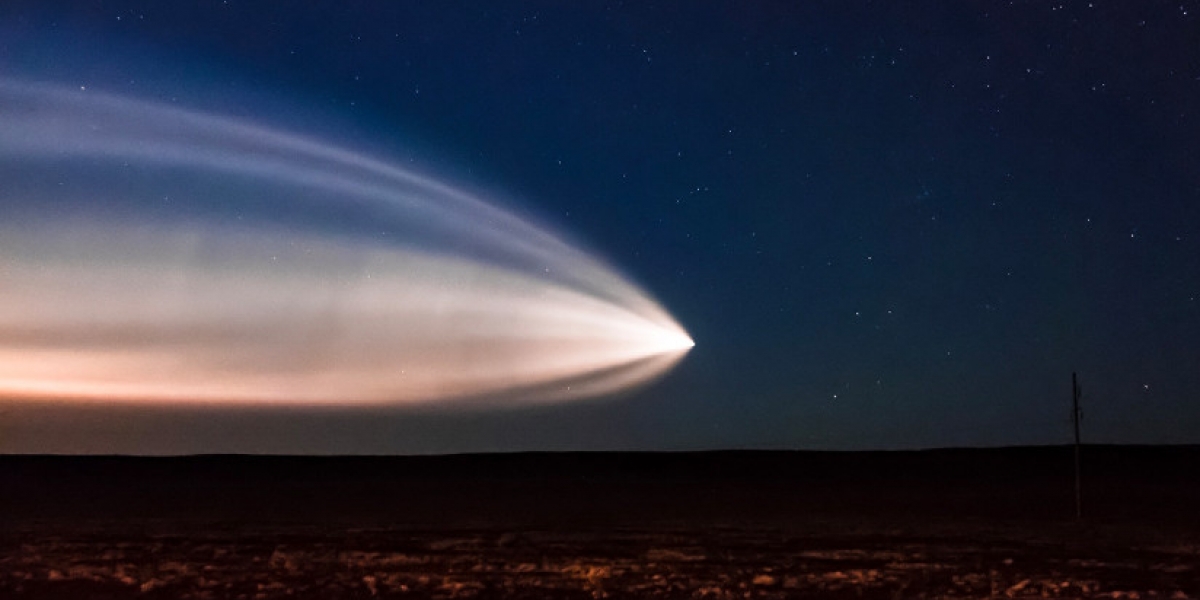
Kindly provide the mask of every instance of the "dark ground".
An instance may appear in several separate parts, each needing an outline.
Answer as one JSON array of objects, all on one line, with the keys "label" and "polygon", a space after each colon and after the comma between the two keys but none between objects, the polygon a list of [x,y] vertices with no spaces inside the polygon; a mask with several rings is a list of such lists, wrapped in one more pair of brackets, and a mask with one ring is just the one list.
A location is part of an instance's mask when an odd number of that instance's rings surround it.
[{"label": "dark ground", "polygon": [[214,456],[164,458],[0,456],[0,598],[373,598],[590,598],[599,597],[740,598],[812,596],[854,598],[961,597],[1053,597],[1196,598],[1200,592],[1200,447],[1088,447],[1084,449],[1086,519],[1074,521],[1071,448],[1061,447],[866,453],[771,452],[506,454],[429,457],[282,457]]}]

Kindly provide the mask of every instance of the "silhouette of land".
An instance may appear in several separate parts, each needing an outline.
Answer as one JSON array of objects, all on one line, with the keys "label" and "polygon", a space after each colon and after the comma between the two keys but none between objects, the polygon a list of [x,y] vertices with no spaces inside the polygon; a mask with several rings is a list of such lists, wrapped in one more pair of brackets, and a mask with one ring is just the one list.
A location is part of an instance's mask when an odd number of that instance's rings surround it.
[{"label": "silhouette of land", "polygon": [[274,456],[114,457],[0,456],[0,598],[293,598],[300,597],[535,598],[653,597],[671,598],[904,597],[1200,597],[1200,447],[1084,446],[1084,520],[1074,519],[1073,450],[1064,446],[901,452],[540,453],[411,457],[290,457]]}]

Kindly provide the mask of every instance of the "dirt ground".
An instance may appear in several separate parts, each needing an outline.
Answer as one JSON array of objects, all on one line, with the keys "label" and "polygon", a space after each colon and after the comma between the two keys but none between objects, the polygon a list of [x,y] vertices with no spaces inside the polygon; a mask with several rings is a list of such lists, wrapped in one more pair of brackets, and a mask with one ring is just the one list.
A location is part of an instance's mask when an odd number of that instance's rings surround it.
[{"label": "dirt ground", "polygon": [[829,533],[723,529],[588,532],[486,531],[248,531],[216,528],[188,533],[92,531],[54,534],[9,532],[0,542],[0,597],[9,598],[614,598],[787,598],[816,596],[834,598],[1189,598],[1200,592],[1200,544],[1163,538],[1132,546],[1129,532],[1110,531],[1100,536],[1079,531],[1029,532],[1016,536],[983,529],[921,536],[903,531]]},{"label": "dirt ground", "polygon": [[[1088,487],[1094,515],[1079,522],[1067,516],[1058,479],[1042,480],[1023,465],[978,474],[979,457],[946,459],[890,457],[873,472],[872,460],[856,458],[858,475],[848,480],[824,458],[738,457],[728,458],[516,458],[456,459],[458,463],[397,461],[315,463],[299,459],[168,459],[164,462],[58,459],[0,459],[0,598],[245,598],[1016,598],[1200,598],[1200,530],[1189,462],[1169,466],[1176,479],[1147,478],[1147,469],[1131,462],[1130,475],[1111,474],[1107,484]],[[752,472],[765,463],[764,474],[793,468],[795,478],[761,477]]]}]

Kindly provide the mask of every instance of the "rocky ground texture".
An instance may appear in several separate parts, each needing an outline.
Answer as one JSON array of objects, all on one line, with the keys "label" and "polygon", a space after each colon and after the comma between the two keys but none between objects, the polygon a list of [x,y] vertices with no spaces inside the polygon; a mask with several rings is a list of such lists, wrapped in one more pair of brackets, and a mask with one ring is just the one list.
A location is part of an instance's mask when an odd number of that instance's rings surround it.
[{"label": "rocky ground texture", "polygon": [[339,598],[789,598],[814,595],[832,598],[1194,598],[1200,591],[1200,544],[1090,529],[1014,535],[986,529],[919,535],[901,530],[847,533],[725,529],[597,532],[361,530],[317,531],[300,528],[250,532],[239,528],[215,526],[202,531],[177,533],[95,530],[55,534],[12,531],[0,538],[0,598],[185,598],[208,599]]},{"label": "rocky ground texture", "polygon": [[257,456],[127,457],[0,456],[0,599],[172,598],[265,600],[291,598],[539,599],[634,598],[1078,598],[1165,599],[1200,598],[1200,447],[1097,447],[1085,447],[1084,520],[1075,519],[1074,449],[1064,447],[888,452],[561,453],[424,457],[281,457]]}]

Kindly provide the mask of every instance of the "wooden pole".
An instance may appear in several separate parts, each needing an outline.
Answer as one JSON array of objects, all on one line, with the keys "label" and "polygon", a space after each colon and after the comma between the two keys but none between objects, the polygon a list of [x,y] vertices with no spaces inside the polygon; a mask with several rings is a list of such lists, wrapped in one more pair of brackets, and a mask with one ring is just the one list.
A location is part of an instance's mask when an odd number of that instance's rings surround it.
[{"label": "wooden pole", "polygon": [[1072,390],[1074,437],[1075,508],[1077,520],[1082,518],[1081,464],[1080,455],[1081,444],[1080,431],[1080,420],[1081,414],[1079,403],[1081,392],[1076,373],[1072,372]]}]

